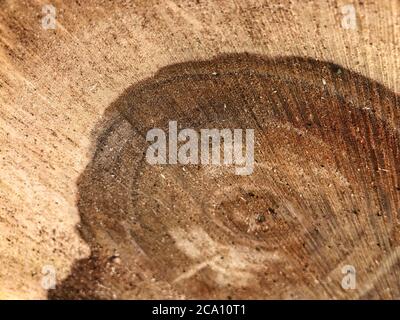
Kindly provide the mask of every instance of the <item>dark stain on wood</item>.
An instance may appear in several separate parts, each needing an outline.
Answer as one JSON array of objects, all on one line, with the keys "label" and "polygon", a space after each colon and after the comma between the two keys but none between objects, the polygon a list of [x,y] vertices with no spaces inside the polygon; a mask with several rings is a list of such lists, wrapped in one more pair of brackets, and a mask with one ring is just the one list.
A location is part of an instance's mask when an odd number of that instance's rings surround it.
[{"label": "dark stain on wood", "polygon": [[[76,262],[69,277],[54,290],[49,290],[49,298],[106,298],[344,298],[348,297],[379,298],[400,297],[398,252],[399,238],[399,97],[379,83],[332,63],[297,57],[270,58],[249,54],[231,54],[204,61],[193,61],[165,67],[151,78],[132,86],[107,110],[105,119],[97,130],[93,158],[79,179],[79,197],[77,204],[81,217],[79,233],[92,249],[91,257]],[[155,127],[166,129],[170,120],[176,120],[181,128],[255,128],[255,170],[251,176],[237,176],[224,167],[168,165],[152,167],[143,160],[148,144],[145,140],[146,132]],[[357,271],[357,289],[351,293],[340,287],[342,265],[354,265]],[[261,212],[264,218],[261,224],[258,219]]]}]

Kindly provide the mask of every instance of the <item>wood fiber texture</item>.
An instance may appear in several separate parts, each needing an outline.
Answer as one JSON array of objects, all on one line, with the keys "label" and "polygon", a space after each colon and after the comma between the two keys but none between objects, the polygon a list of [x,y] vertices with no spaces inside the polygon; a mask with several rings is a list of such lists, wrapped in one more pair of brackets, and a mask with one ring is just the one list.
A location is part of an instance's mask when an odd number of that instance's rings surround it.
[{"label": "wood fiber texture", "polygon": [[[0,1],[0,266],[0,298],[55,299],[70,298],[399,298],[399,124],[400,4],[399,0],[331,1],[54,1],[57,25],[55,31],[42,29],[42,8],[46,1]],[[252,176],[237,176],[227,166],[149,166],[144,160],[146,131],[154,127],[166,129],[170,120],[177,120],[180,128],[253,128],[255,132],[255,167]],[[343,267],[352,264],[357,270],[357,289],[345,291],[341,285]],[[357,17],[357,27],[353,30],[342,28],[342,7],[353,3]],[[57,289],[47,291],[42,285],[44,265],[55,267],[57,278]]]}]

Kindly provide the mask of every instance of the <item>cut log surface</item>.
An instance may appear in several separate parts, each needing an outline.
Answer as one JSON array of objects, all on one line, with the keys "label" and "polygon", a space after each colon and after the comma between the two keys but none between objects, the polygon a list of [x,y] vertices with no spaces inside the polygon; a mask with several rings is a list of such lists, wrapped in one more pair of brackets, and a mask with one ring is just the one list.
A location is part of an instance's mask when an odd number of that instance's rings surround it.
[{"label": "cut log surface", "polygon": [[[42,28],[43,1],[0,1],[0,153],[0,298],[103,299],[187,298],[250,299],[286,298],[383,299],[400,298],[400,104],[398,71],[400,63],[400,1],[352,1],[356,21],[354,28],[346,28],[343,22],[349,1],[111,1],[54,1],[56,29]],[[169,121],[177,121],[178,129],[254,129],[254,171],[249,175],[235,175],[235,166],[165,164],[151,166],[144,156],[149,145],[145,134],[155,127],[168,131]],[[350,267],[355,280],[350,290],[343,281]],[[50,269],[56,275],[56,287],[46,287]]]}]

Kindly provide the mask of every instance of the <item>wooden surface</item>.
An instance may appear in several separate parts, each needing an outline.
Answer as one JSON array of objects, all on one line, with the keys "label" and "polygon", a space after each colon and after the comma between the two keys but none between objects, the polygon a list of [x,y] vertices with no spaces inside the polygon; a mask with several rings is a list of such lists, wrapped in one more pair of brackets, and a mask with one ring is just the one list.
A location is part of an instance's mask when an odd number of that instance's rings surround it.
[{"label": "wooden surface", "polygon": [[[57,273],[58,289],[49,293],[52,298],[76,297],[131,298],[164,297],[231,297],[390,298],[399,297],[398,200],[399,147],[398,138],[399,77],[400,1],[372,1],[353,1],[357,16],[357,30],[343,30],[341,7],[348,1],[165,1],[109,1],[53,1],[57,14],[57,30],[43,30],[41,23],[43,1],[0,1],[0,153],[0,298],[47,298],[47,291],[41,287],[43,265],[53,265]],[[90,168],[100,164],[92,157],[106,128],[116,116],[112,108],[124,92],[141,81],[147,81],[162,68],[179,63],[204,60],[206,69],[221,65],[214,57],[229,53],[235,67],[240,65],[235,54],[245,52],[253,54],[244,59],[245,69],[276,73],[277,78],[288,76],[294,84],[279,87],[285,94],[281,99],[290,99],[292,91],[298,100],[312,104],[306,115],[322,115],[317,107],[332,108],[322,129],[315,128],[316,120],[304,117],[303,122],[277,116],[270,121],[281,124],[265,131],[262,150],[275,150],[276,172],[265,168],[252,178],[261,201],[247,200],[246,208],[225,202],[223,210],[236,225],[226,227],[235,235],[228,236],[217,228],[189,218],[187,213],[196,211],[186,198],[178,202],[184,223],[188,218],[193,224],[189,228],[168,217],[153,221],[150,217],[139,219],[140,213],[152,208],[152,202],[141,204],[141,211],[130,211],[139,222],[138,229],[124,223],[125,230],[133,231],[131,238],[118,230],[114,219],[99,227],[105,215],[92,216],[85,201],[102,197],[104,185],[87,193],[85,187],[93,184]],[[206,173],[188,180],[200,203],[217,196],[214,180]],[[271,219],[255,229],[268,227],[273,230],[263,238],[247,231],[254,214],[273,206],[280,224]],[[294,56],[335,63],[343,70],[344,83],[335,81],[336,66],[299,60],[299,64],[254,62],[254,54],[265,60]],[[346,291],[340,287],[342,265],[354,265],[357,270],[357,289]],[[143,170],[147,179],[137,188],[148,194],[164,194],[171,187],[161,185],[154,189],[149,185],[160,169]],[[161,226],[175,241],[171,243],[156,237],[153,244],[145,228]],[[196,264],[209,260],[212,253],[225,255],[225,261],[197,270]],[[340,103],[315,103],[314,94],[346,97]],[[176,72],[191,74],[198,64],[190,64],[165,70],[165,78]],[[109,209],[124,205],[110,190]],[[226,98],[235,101],[232,87],[220,87]],[[291,191],[277,187],[279,180],[299,187]],[[229,122],[246,124],[235,117],[237,110],[229,109]],[[290,124],[305,134],[299,139],[287,128]],[[272,163],[267,152],[261,150],[263,165]],[[196,182],[202,181],[212,195],[203,194]],[[185,86],[172,92],[184,100]],[[171,168],[169,182],[179,181],[177,173]],[[344,128],[335,135],[333,129],[335,121]],[[76,279],[90,283],[83,291]],[[241,79],[244,93],[250,80]],[[267,88],[262,87],[264,98],[270,97]],[[129,155],[124,165],[135,165]],[[300,185],[308,201],[301,200]],[[160,94],[149,91],[148,100]],[[245,186],[247,181],[236,181],[236,186]],[[312,92],[301,91],[302,83]],[[265,243],[259,251],[256,241]],[[177,110],[188,111],[182,103]],[[277,146],[268,137],[281,141]],[[129,180],[125,175],[119,187]],[[220,73],[231,68],[223,65]],[[240,197],[237,190],[229,194]],[[340,187],[346,196],[340,198]],[[180,256],[173,260],[169,253]],[[196,122],[187,118],[187,125]]]}]

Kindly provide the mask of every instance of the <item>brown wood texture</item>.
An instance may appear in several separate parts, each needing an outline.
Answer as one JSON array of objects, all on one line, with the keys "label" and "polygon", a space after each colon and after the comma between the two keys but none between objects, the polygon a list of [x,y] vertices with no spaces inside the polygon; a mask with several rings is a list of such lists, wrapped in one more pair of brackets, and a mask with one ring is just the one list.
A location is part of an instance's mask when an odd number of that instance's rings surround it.
[{"label": "brown wood texture", "polygon": [[[56,30],[44,30],[41,23],[44,1],[0,1],[0,266],[0,298],[134,298],[340,298],[400,298],[400,233],[399,76],[400,2],[396,0],[376,1],[56,1]],[[176,120],[182,128],[255,128],[255,167],[252,176],[236,176],[224,167],[168,165],[151,167],[142,159],[146,149],[145,132],[154,127],[165,128],[170,120]],[[57,276],[57,289],[47,291],[41,286],[43,266],[53,266]],[[353,4],[357,18],[355,30],[342,28],[343,5]],[[352,265],[356,270],[356,289],[342,289],[342,267]]]}]

